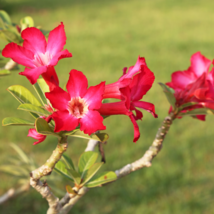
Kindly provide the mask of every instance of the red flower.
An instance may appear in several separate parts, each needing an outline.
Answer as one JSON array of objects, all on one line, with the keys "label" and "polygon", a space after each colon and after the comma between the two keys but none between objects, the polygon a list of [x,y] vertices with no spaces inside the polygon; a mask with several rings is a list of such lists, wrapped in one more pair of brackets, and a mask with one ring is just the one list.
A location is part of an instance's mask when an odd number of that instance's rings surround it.
[{"label": "red flower", "polygon": [[[120,102],[108,103],[103,103],[99,111],[103,115],[125,114],[129,116],[133,124],[134,128],[134,143],[138,140],[140,136],[139,128],[136,122],[136,120],[142,119],[143,115],[137,108],[143,109],[151,113],[154,117],[158,117],[155,113],[155,108],[153,104],[148,102],[140,101],[147,92],[151,87],[155,79],[154,74],[150,71],[145,62],[145,59],[139,57],[135,66],[131,66],[126,74],[126,69],[125,67],[123,76],[116,82],[112,84],[107,85],[105,88],[104,98],[116,98],[121,100]],[[136,115],[132,112],[135,111]]]},{"label": "red flower", "polygon": [[26,76],[32,84],[35,84],[40,74],[45,75],[43,79],[49,78],[50,80],[51,76],[55,79],[54,82],[58,83],[58,79],[53,68],[49,69],[49,75],[45,74],[48,70],[48,68],[56,65],[60,59],[67,57],[71,57],[73,55],[67,51],[69,50],[62,50],[66,42],[66,37],[63,22],[58,27],[51,31],[48,38],[48,42],[47,43],[45,37],[40,30],[34,27],[28,28],[22,31],[21,35],[24,40],[23,47],[18,45],[15,43],[10,43],[3,49],[2,54],[5,57],[13,58],[12,59],[19,64],[26,66],[25,71],[19,74]]},{"label": "red flower", "polygon": [[87,90],[88,84],[87,79],[83,73],[79,71],[73,69],[70,73],[70,77],[66,86],[68,92],[64,91],[60,87],[56,87],[54,90],[45,94],[50,101],[52,105],[57,111],[52,114],[52,118],[54,119],[55,123],[55,132],[64,131],[69,131],[74,130],[80,123],[80,130],[89,135],[97,131],[106,129],[102,122],[103,122],[103,118],[97,110],[100,108],[103,94],[104,90],[105,83],[101,82],[99,85],[90,87]]},{"label": "red flower", "polygon": [[[214,98],[213,91],[214,93],[213,82],[213,69],[209,74],[209,68],[211,64],[211,61],[203,56],[200,52],[196,52],[198,53],[193,54],[191,58],[191,66],[187,70],[174,72],[172,75],[172,81],[165,84],[172,88],[173,88],[175,92],[174,95],[176,99],[176,107],[179,107],[185,103],[194,102],[196,103],[196,105],[190,106],[183,109],[182,112],[190,111],[194,109],[206,107],[214,109]],[[201,120],[205,120],[205,115],[197,115],[197,118]]]}]

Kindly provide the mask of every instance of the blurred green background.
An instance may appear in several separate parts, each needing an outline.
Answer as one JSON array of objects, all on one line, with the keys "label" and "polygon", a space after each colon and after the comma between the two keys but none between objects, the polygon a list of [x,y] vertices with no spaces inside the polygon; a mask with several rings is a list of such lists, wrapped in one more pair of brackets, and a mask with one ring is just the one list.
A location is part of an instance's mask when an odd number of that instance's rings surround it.
[{"label": "blurred green background", "polygon": [[[104,148],[106,153],[107,164],[102,168],[106,170],[115,170],[141,157],[152,142],[157,130],[167,113],[169,105],[160,87],[157,83],[170,81],[172,72],[187,69],[190,64],[190,58],[193,53],[199,51],[209,59],[214,59],[214,11],[214,0],[182,0],[178,1],[166,0],[59,0],[34,1],[30,0],[1,0],[0,7],[10,14],[13,22],[18,22],[23,17],[29,15],[33,17],[36,25],[48,30],[55,28],[60,22],[64,22],[67,38],[66,48],[73,54],[72,58],[60,60],[56,68],[62,86],[67,82],[69,71],[74,68],[85,73],[91,86],[103,81],[110,83],[115,81],[121,76],[123,67],[134,65],[139,55],[145,57],[149,68],[154,72],[156,79],[152,88],[143,100],[154,103],[159,117],[155,120],[150,113],[144,112],[144,118],[139,123],[141,134],[141,138],[135,145],[132,141],[133,137],[133,125],[127,116],[108,117],[105,121],[110,138]],[[133,173],[118,181],[102,188],[95,188],[89,191],[74,207],[72,213],[115,214],[113,213],[180,214],[213,213],[214,207],[214,162],[213,155],[214,149],[213,116],[208,116],[205,123],[188,117],[175,121],[166,137],[162,151],[154,160],[152,166]],[[49,157],[57,142],[55,138],[49,137],[41,144],[33,146],[34,139],[26,137],[29,129],[25,127],[0,127],[0,163],[4,163],[5,158],[16,154],[9,146],[11,142],[16,143],[28,154],[41,164]],[[9,214],[39,214],[46,213],[47,203],[36,191],[33,190],[0,206],[0,213]],[[9,116],[29,117],[22,112],[17,110],[18,102],[6,91],[7,87],[16,84],[21,84],[33,91],[33,89],[25,77],[15,72],[11,75],[0,79],[0,98],[0,120]],[[77,164],[77,159],[86,146],[87,140],[69,138],[68,153]],[[16,180],[11,176],[0,173],[0,195],[16,184]],[[55,184],[63,189],[68,182],[59,182]],[[0,40],[0,50],[6,43]],[[20,72],[25,68],[20,66]]]}]

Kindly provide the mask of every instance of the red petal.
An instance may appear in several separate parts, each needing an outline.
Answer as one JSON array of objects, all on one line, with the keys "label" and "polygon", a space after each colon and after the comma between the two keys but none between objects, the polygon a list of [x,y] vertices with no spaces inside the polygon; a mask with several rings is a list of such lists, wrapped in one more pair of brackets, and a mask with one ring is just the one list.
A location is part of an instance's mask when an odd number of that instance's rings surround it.
[{"label": "red petal", "polygon": [[87,114],[82,118],[80,118],[80,130],[84,132],[85,134],[89,134],[90,135],[95,132],[99,130],[105,130],[106,128],[103,124],[103,117],[96,111],[89,110]]},{"label": "red petal", "polygon": [[135,142],[139,139],[140,135],[138,124],[136,122],[133,115],[131,115],[129,116],[133,124],[134,128],[134,137],[133,142]]},{"label": "red petal", "polygon": [[58,62],[60,59],[65,58],[72,57],[72,55],[67,49],[59,52],[55,55],[54,55],[49,64],[50,65],[55,66]]},{"label": "red petal", "polygon": [[122,102],[107,103],[103,103],[98,111],[99,111],[101,115],[116,115],[120,114],[129,115],[129,112],[127,108],[126,109],[125,101],[120,101]]},{"label": "red petal", "polygon": [[131,103],[136,107],[142,108],[143,109],[149,112],[156,118],[159,116],[155,113],[155,107],[152,103],[141,101],[135,101]]},{"label": "red petal", "polygon": [[141,73],[134,76],[133,80],[130,85],[131,93],[131,100],[137,100],[135,101],[142,99],[143,95],[145,95],[150,88],[151,88],[155,78],[154,74],[151,72],[147,66],[142,66],[142,71]]},{"label": "red petal", "polygon": [[21,35],[24,40],[23,45],[23,47],[31,51],[35,54],[36,52],[43,53],[43,55],[46,51],[46,41],[45,37],[40,30],[34,27],[30,27],[32,28],[26,28],[26,29],[22,31]]},{"label": "red petal", "polygon": [[50,92],[46,92],[45,95],[50,101],[53,107],[58,110],[62,111],[67,110],[68,106],[68,102],[70,101],[70,97],[68,93],[59,87],[57,87],[52,91]]},{"label": "red petal", "polygon": [[45,73],[47,71],[47,67],[45,66],[40,66],[42,67],[31,68],[33,69],[25,68],[24,72],[21,72],[18,74],[26,76],[31,83],[31,84],[35,84],[40,75],[41,74]]},{"label": "red petal", "polygon": [[34,142],[33,145],[35,145],[42,142],[46,139],[46,135],[39,134],[36,130],[37,129],[29,129],[28,135],[26,136],[31,137],[39,141]]},{"label": "red petal", "polygon": [[196,52],[198,53],[193,54],[191,58],[191,67],[192,71],[196,74],[197,77],[201,76],[204,73],[208,73],[209,68],[211,64],[211,61],[203,56],[200,52]]},{"label": "red petal", "polygon": [[59,86],[59,82],[58,77],[54,68],[55,67],[49,66],[47,68],[47,72],[43,73],[42,76],[46,82],[49,87],[49,90],[52,91],[55,87]]},{"label": "red petal", "polygon": [[48,40],[47,47],[46,51],[50,51],[48,52],[51,53],[52,56],[56,55],[57,53],[61,51],[66,43],[66,37],[63,23],[62,22],[59,26],[52,30],[49,34]]},{"label": "red petal", "polygon": [[58,111],[54,113],[53,114],[52,118],[54,119],[55,123],[55,128],[54,132],[65,131],[71,131],[75,129],[78,125],[79,123],[79,119],[78,119],[74,117],[70,114],[69,113],[68,111],[64,111],[62,112]]},{"label": "red petal", "polygon": [[87,92],[88,82],[86,76],[80,71],[78,71],[74,69],[73,68],[70,72],[70,76],[68,82],[66,86],[67,90],[71,97],[79,97],[83,98],[86,92]]},{"label": "red petal", "polygon": [[17,63],[31,68],[33,68],[36,66],[33,64],[34,54],[32,52],[14,43],[8,43],[10,44],[6,45],[2,52],[2,54],[4,57],[8,57],[10,58]]},{"label": "red petal", "polygon": [[105,83],[106,82],[102,82],[98,85],[89,87],[89,88],[86,93],[84,97],[84,98],[89,106],[90,111],[91,110],[95,109],[99,109],[101,107],[102,103],[102,99],[104,91]]}]

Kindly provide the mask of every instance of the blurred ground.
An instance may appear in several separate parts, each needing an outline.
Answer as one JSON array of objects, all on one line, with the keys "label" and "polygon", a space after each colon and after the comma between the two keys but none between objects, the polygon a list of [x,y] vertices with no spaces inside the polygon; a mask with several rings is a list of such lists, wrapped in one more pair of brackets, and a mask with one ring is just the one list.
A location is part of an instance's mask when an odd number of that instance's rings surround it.
[{"label": "blurred ground", "polygon": [[[132,143],[133,135],[132,123],[125,116],[109,117],[105,122],[110,138],[105,148],[107,161],[104,170],[115,170],[139,157],[140,158],[152,142],[157,130],[168,111],[169,106],[161,89],[157,83],[170,81],[171,72],[187,69],[190,64],[190,58],[193,53],[199,51],[209,59],[214,59],[214,31],[213,27],[214,17],[213,9],[214,2],[210,0],[182,0],[178,1],[166,0],[110,0],[106,1],[90,0],[59,0],[34,1],[24,0],[3,0],[0,4],[0,9],[6,10],[11,16],[13,21],[17,22],[23,17],[28,15],[32,16],[36,24],[50,30],[56,27],[60,22],[64,22],[67,38],[66,48],[73,54],[73,58],[60,60],[56,68],[62,87],[67,81],[69,71],[74,68],[83,71],[89,79],[89,85],[95,85],[102,81],[109,83],[116,81],[121,75],[123,67],[134,65],[139,55],[145,57],[149,68],[153,71],[156,77],[154,85],[144,99],[155,104],[159,118],[155,119],[148,113],[144,111],[144,119],[138,123],[140,127],[141,137],[137,144]],[[106,187],[93,189],[77,203],[73,209],[73,213],[82,214],[90,213],[97,214],[131,213],[162,214],[196,214],[200,213],[211,214],[214,208],[213,157],[214,147],[213,116],[208,116],[207,121],[203,122],[189,118],[174,121],[169,133],[166,137],[162,151],[154,161],[152,167],[138,171]],[[56,144],[56,139],[51,137],[41,144],[33,146],[33,139],[26,137],[29,130],[25,127],[0,127],[0,164],[7,156],[8,158],[14,153],[8,145],[11,142],[17,143],[22,149],[36,159],[39,164],[43,163],[49,156]],[[1,213],[8,214],[27,214],[46,213],[47,204],[38,193],[33,190],[31,192],[11,201],[0,207]],[[10,76],[0,79],[1,88],[0,95],[0,120],[8,116],[16,116],[28,118],[24,113],[17,110],[18,103],[5,89],[14,84],[20,84],[33,90],[25,77],[21,76],[17,72]],[[87,141],[70,138],[68,153],[77,163],[77,158],[86,146]],[[16,182],[13,177],[0,173],[0,194],[2,194]],[[55,183],[62,188],[68,183]],[[0,50],[6,43],[0,40]],[[21,72],[24,68],[20,66]]]}]

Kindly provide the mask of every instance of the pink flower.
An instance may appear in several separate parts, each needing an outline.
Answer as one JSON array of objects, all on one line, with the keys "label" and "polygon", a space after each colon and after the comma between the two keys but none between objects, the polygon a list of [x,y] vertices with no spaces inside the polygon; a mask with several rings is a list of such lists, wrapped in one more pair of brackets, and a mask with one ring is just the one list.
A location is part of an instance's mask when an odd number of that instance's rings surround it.
[{"label": "pink flower", "polygon": [[[214,109],[214,98],[213,91],[214,93],[213,75],[214,69],[209,73],[209,68],[211,64],[211,61],[203,56],[200,52],[196,52],[198,53],[193,54],[191,58],[191,66],[187,70],[174,72],[172,75],[172,81],[165,84],[172,88],[173,88],[175,92],[174,95],[176,99],[176,107],[179,107],[185,103],[194,102],[197,104],[183,108],[182,112],[190,111],[194,109],[206,107]],[[205,120],[205,115],[197,115],[197,118],[201,120]]]},{"label": "pink flower", "polygon": [[97,110],[100,108],[103,94],[104,90],[105,83],[103,82],[96,86],[88,87],[88,83],[87,79],[83,73],[79,71],[73,69],[70,73],[70,77],[66,86],[68,93],[59,87],[57,87],[52,91],[45,94],[50,101],[52,105],[57,111],[52,114],[52,118],[54,119],[55,123],[55,132],[64,131],[70,131],[75,129],[80,124],[80,130],[89,135],[99,130],[103,130],[107,128],[103,124],[103,118]]},{"label": "pink flower", "polygon": [[[103,103],[99,111],[103,115],[125,114],[129,116],[133,124],[134,128],[134,143],[139,139],[140,135],[138,124],[137,125],[136,120],[141,120],[143,116],[142,112],[136,108],[140,108],[152,113],[153,117],[157,117],[157,114],[155,114],[155,108],[153,104],[148,102],[140,101],[147,92],[151,87],[155,79],[154,74],[150,71],[145,62],[145,59],[139,57],[137,62],[134,66],[130,67],[127,73],[126,72],[127,69],[124,69],[124,73],[122,77],[115,83],[107,85],[105,89],[104,98],[116,98],[121,100],[120,102],[108,103]],[[135,114],[133,113],[135,110]]]},{"label": "pink flower", "polygon": [[[19,74],[26,76],[32,84],[35,84],[40,75],[44,75],[44,79],[49,67],[55,66],[61,58],[72,57],[72,54],[67,51],[69,50],[62,50],[66,42],[66,37],[63,23],[60,25],[50,32],[47,43],[45,37],[40,30],[34,27],[28,28],[22,31],[21,35],[24,40],[23,47],[18,45],[15,43],[10,43],[3,49],[2,54],[5,57],[13,58],[12,59],[19,64],[26,66],[25,71]],[[57,78],[53,82],[59,82],[57,77],[53,68],[52,67],[49,71],[48,77],[52,76],[52,78]]]},{"label": "pink flower", "polygon": [[34,145],[38,144],[42,142],[46,139],[46,135],[39,134],[36,130],[37,129],[30,128],[32,129],[29,129],[28,135],[26,136],[31,137],[39,141],[34,142],[33,145]]}]

